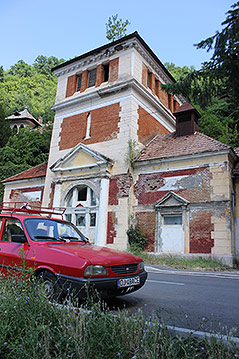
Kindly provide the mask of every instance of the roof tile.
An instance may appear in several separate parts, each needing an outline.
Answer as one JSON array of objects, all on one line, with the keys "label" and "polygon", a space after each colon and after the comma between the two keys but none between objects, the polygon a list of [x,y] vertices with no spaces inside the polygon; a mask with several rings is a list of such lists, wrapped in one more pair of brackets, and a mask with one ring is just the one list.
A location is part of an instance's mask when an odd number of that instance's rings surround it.
[{"label": "roof tile", "polygon": [[231,148],[229,146],[222,143],[201,133],[197,132],[191,135],[183,136],[176,137],[176,133],[162,134],[155,136],[153,140],[143,149],[137,159],[137,161],[142,161],[147,160],[169,158],[189,155],[202,153],[209,152],[215,152],[224,150],[228,150]]},{"label": "roof tile", "polygon": [[28,179],[32,178],[45,177],[46,176],[47,166],[47,162],[45,162],[20,173],[10,177],[2,181],[2,183],[14,181],[19,180]]}]

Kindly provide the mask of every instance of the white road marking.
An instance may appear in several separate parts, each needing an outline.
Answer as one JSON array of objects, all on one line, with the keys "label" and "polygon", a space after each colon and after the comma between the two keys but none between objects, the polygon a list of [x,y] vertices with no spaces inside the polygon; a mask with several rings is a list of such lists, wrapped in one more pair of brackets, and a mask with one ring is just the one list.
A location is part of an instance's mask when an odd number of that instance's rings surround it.
[{"label": "white road marking", "polygon": [[145,266],[145,268],[147,272],[165,274],[170,274],[185,275],[196,276],[218,278],[227,278],[239,280],[239,274],[230,273],[226,273],[220,272],[221,273],[213,272],[212,273],[206,272],[205,272],[185,271],[165,269],[162,269],[154,267],[149,266]]},{"label": "white road marking", "polygon": [[146,283],[149,282],[161,284],[165,284],[174,285],[182,286],[186,285],[184,283],[174,282],[161,281],[155,280],[147,280]]}]

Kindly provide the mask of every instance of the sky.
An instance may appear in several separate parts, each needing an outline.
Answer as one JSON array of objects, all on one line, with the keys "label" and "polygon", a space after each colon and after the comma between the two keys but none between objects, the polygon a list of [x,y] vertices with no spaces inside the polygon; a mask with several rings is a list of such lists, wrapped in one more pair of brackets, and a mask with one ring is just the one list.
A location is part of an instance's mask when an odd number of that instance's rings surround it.
[{"label": "sky", "polygon": [[201,49],[197,51],[195,44],[221,30],[221,23],[226,18],[225,14],[236,0],[134,0],[93,0],[89,1],[75,0],[0,0],[0,65],[6,70],[21,59],[31,65],[38,55],[53,56],[67,60],[108,43],[105,24],[110,16],[117,14],[124,20],[128,19],[131,23],[127,28],[127,34],[137,31],[162,62],[171,62],[178,66],[193,66],[198,70],[202,63],[210,58],[211,54]]}]

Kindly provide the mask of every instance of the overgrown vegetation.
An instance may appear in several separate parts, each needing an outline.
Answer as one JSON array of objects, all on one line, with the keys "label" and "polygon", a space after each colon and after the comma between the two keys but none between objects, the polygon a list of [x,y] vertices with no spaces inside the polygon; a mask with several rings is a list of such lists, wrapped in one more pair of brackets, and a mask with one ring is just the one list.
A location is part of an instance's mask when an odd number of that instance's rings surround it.
[{"label": "overgrown vegetation", "polygon": [[195,257],[193,258],[181,257],[174,255],[168,255],[164,254],[158,255],[148,253],[150,252],[145,252],[136,247],[133,246],[130,251],[139,256],[144,260],[145,264],[154,265],[159,265],[166,266],[177,269],[185,269],[200,270],[219,271],[232,270],[232,268],[225,264],[224,264],[219,260],[211,257],[207,258],[203,257]]},{"label": "overgrown vegetation", "polygon": [[239,351],[231,345],[225,347],[221,340],[196,339],[192,336],[180,338],[169,333],[160,316],[156,315],[148,321],[140,312],[135,315],[129,315],[126,311],[120,312],[114,317],[106,308],[102,312],[102,305],[98,303],[92,305],[89,311],[83,311],[79,308],[74,307],[69,300],[62,305],[50,302],[39,293],[34,285],[14,279],[0,280],[0,293],[1,297],[0,312],[0,359],[49,359],[53,358],[64,359],[114,359],[118,358],[129,359],[182,358],[215,359],[230,359],[235,358],[239,355]]},{"label": "overgrown vegetation", "polygon": [[144,250],[145,246],[146,246],[147,240],[146,236],[142,233],[140,226],[137,220],[138,219],[133,219],[133,220],[127,231],[128,241],[128,242],[130,246],[130,250],[136,252]]}]

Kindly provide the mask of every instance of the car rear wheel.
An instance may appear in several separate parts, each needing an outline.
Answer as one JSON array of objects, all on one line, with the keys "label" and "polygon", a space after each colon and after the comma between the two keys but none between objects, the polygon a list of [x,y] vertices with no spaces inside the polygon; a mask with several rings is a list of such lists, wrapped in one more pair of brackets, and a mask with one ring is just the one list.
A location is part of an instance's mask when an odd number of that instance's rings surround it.
[{"label": "car rear wheel", "polygon": [[42,294],[46,297],[53,300],[59,300],[61,297],[61,289],[58,283],[57,284],[57,279],[55,275],[52,273],[48,271],[44,271],[37,275],[37,277],[38,287]]}]

